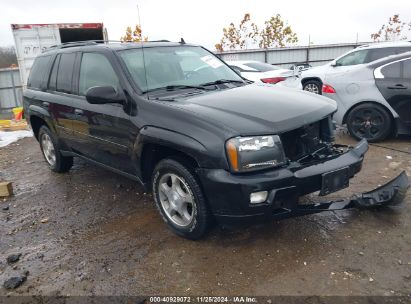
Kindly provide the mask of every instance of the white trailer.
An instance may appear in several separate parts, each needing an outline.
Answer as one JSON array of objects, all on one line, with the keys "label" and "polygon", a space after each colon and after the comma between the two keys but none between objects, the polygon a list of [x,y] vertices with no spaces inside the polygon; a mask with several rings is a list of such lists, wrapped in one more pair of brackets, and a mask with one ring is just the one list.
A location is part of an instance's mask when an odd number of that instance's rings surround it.
[{"label": "white trailer", "polygon": [[14,38],[18,63],[20,71],[20,77],[24,88],[26,87],[28,75],[35,57],[47,48],[61,43],[90,40],[108,40],[107,32],[102,23],[65,23],[63,24],[12,24],[11,26]]}]

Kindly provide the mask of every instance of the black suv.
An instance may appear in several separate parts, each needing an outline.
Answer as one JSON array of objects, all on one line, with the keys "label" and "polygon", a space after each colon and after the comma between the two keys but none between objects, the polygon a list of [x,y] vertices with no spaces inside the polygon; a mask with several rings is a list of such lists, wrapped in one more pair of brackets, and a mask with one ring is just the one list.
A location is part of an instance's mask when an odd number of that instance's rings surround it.
[{"label": "black suv", "polygon": [[[24,111],[49,166],[54,172],[66,172],[72,167],[74,157],[79,157],[124,175],[142,183],[148,191],[152,191],[158,209],[164,220],[175,233],[191,239],[197,239],[203,235],[214,218],[223,223],[261,220],[352,207],[352,198],[338,205],[332,202],[309,205],[299,204],[298,197],[318,190],[324,195],[348,186],[349,179],[360,170],[368,142],[363,141],[353,148],[334,145],[332,115],[336,110],[335,102],[327,98],[305,92],[264,84],[252,84],[242,78],[210,52],[199,46],[171,42],[115,43],[84,42],[60,45],[46,51],[35,59],[24,95]],[[405,184],[404,175],[393,182],[398,184],[398,180]],[[373,203],[382,203],[378,198]]]}]

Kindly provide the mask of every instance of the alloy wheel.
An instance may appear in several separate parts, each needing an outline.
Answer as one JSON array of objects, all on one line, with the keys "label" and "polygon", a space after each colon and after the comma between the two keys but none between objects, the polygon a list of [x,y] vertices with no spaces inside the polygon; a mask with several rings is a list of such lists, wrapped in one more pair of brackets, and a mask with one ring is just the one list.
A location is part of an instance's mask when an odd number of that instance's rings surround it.
[{"label": "alloy wheel", "polygon": [[56,163],[56,154],[53,142],[48,134],[42,134],[41,141],[41,143],[43,154],[49,165],[54,166]]},{"label": "alloy wheel", "polygon": [[304,90],[307,91],[311,92],[312,93],[319,94],[320,92],[319,93],[319,88],[316,84],[310,83],[305,86],[304,85]]},{"label": "alloy wheel", "polygon": [[383,115],[376,109],[369,108],[367,109],[363,109],[359,111],[355,111],[351,120],[351,128],[355,135],[359,138],[373,139],[378,137],[383,132],[385,127],[386,127],[386,123]]},{"label": "alloy wheel", "polygon": [[160,179],[158,187],[159,187],[159,197],[161,205],[167,217],[175,224],[182,227],[188,226],[193,221],[196,206],[194,201],[194,197],[187,183],[180,177],[173,173],[168,173],[163,175]]}]

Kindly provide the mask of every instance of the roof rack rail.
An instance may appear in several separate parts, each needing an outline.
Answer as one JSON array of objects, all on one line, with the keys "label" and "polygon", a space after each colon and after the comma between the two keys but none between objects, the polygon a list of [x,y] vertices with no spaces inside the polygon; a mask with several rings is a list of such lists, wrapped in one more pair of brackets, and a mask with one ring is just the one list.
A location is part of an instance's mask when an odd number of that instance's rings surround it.
[{"label": "roof rack rail", "polygon": [[[67,48],[80,46],[95,45],[101,44],[116,43],[135,43],[137,42],[130,41],[110,40],[87,40],[83,41],[79,41],[67,42],[56,45],[52,45],[43,51],[50,51],[48,50]],[[143,41],[143,43],[146,42],[171,42],[168,40],[163,39],[163,40]]]},{"label": "roof rack rail", "polygon": [[164,39],[160,39],[162,40],[155,40],[145,41],[148,42],[169,42],[171,41]]},{"label": "roof rack rail", "polygon": [[46,49],[46,50],[57,49],[73,47],[79,46],[94,45],[101,44],[114,43],[118,43],[123,41],[111,40],[86,40],[84,41],[79,41],[67,42],[56,45],[53,45]]}]

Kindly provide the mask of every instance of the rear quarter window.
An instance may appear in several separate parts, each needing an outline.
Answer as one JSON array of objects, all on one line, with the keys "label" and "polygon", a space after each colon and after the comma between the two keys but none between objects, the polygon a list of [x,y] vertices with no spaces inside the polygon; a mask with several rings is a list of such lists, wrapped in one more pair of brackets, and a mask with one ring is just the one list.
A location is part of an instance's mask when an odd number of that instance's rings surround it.
[{"label": "rear quarter window", "polygon": [[400,78],[401,76],[401,62],[395,62],[384,67],[381,71],[385,78]]},{"label": "rear quarter window", "polygon": [[36,89],[41,89],[44,87],[43,82],[44,79],[48,79],[46,77],[48,73],[49,61],[50,63],[51,56],[41,56],[36,58],[31,69],[29,78],[27,83],[27,87],[29,88]]},{"label": "rear quarter window", "polygon": [[411,58],[409,59],[408,59],[404,61],[403,62],[403,70],[404,78],[409,79],[411,79]]}]

